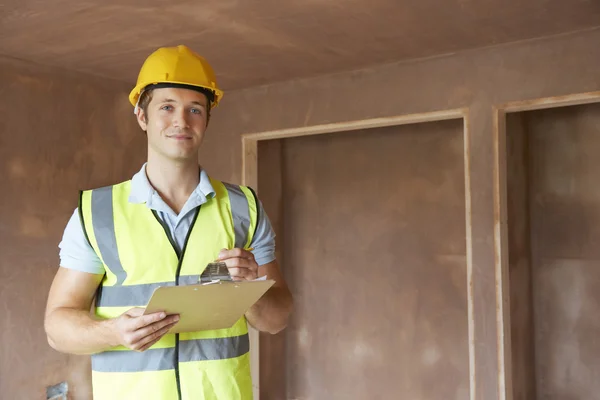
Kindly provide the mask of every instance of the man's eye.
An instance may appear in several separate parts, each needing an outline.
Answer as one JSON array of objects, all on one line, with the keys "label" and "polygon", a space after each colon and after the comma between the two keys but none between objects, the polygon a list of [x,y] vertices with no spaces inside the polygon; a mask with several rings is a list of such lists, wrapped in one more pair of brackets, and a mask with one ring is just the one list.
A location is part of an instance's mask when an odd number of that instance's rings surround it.
[{"label": "man's eye", "polygon": [[190,110],[192,111],[191,112],[195,114],[200,114],[203,112],[199,109],[194,108]]},{"label": "man's eye", "polygon": [[168,105],[164,105],[166,106],[162,106],[161,109],[163,110],[167,110],[167,111],[172,109],[172,106]]}]

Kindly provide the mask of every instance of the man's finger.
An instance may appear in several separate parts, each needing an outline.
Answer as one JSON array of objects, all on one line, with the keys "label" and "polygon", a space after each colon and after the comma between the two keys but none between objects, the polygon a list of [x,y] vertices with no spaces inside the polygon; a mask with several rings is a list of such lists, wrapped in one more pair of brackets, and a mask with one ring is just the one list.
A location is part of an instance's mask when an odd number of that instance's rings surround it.
[{"label": "man's finger", "polygon": [[229,271],[232,278],[232,279],[236,280],[243,279],[255,279],[257,274],[250,269],[248,268],[230,268]]},{"label": "man's finger", "polygon": [[136,330],[135,334],[136,336],[136,340],[139,341],[143,338],[154,333],[159,331],[165,327],[165,326],[173,324],[179,321],[179,315],[170,315],[170,316]]},{"label": "man's finger", "polygon": [[166,313],[162,312],[157,312],[151,314],[145,315],[141,315],[133,320],[132,330],[138,330],[152,324],[163,320],[167,317]]},{"label": "man's finger", "polygon": [[131,317],[137,317],[142,316],[145,310],[144,308],[136,307],[135,307],[126,311],[126,314]]},{"label": "man's finger", "polygon": [[254,258],[253,253],[247,250],[239,248],[235,248],[230,250],[224,249],[219,253],[217,261],[223,261],[227,259],[236,258],[241,258],[253,260]]},{"label": "man's finger", "polygon": [[177,324],[178,321],[174,321],[176,322],[171,323],[144,337],[140,339],[138,343],[136,344],[139,350],[137,351],[143,351],[147,349],[153,345],[161,339],[173,326]]},{"label": "man's finger", "polygon": [[151,347],[159,341],[162,337],[163,336],[159,336],[149,343],[145,345],[141,348],[136,351],[141,352],[145,351]]},{"label": "man's finger", "polygon": [[250,274],[248,273],[250,272],[248,268],[242,268],[234,267],[229,269],[229,272],[232,277],[245,277]]},{"label": "man's finger", "polygon": [[248,268],[251,266],[251,262],[249,260],[242,258],[232,258],[221,261],[226,264],[227,268]]},{"label": "man's finger", "polygon": [[242,261],[228,260],[231,262],[226,262],[227,267],[230,275],[235,276],[233,275],[242,276],[249,276],[253,277],[258,274],[258,265],[255,263],[250,263],[246,261]]}]

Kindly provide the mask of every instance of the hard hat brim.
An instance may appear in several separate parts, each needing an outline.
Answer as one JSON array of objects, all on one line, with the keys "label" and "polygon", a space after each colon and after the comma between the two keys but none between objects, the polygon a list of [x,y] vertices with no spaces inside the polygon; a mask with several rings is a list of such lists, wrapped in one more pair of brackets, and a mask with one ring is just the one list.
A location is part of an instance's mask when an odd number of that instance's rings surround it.
[{"label": "hard hat brim", "polygon": [[129,100],[133,107],[137,105],[139,97],[143,90],[149,85],[162,83],[163,84],[172,84],[181,85],[192,86],[209,90],[214,92],[215,96],[214,100],[211,104],[211,109],[216,108],[223,96],[223,91],[212,87],[201,85],[192,85],[187,82],[169,81],[167,82],[146,82],[138,85],[130,92],[129,96]]}]

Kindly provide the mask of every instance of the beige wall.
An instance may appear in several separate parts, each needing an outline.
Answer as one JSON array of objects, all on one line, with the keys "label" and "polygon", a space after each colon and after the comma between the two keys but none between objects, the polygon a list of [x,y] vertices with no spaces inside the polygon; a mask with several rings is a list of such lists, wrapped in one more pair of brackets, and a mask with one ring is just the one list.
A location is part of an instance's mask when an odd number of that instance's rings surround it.
[{"label": "beige wall", "polygon": [[[204,166],[223,179],[240,183],[242,176],[241,134],[373,118],[460,108],[468,108],[466,153],[467,167],[467,255],[472,265],[472,274],[468,286],[472,300],[472,341],[471,346],[473,395],[478,399],[493,399],[510,390],[510,379],[504,379],[501,354],[510,350],[503,347],[505,337],[497,332],[510,332],[510,327],[503,327],[501,303],[497,302],[496,265],[500,252],[496,253],[496,229],[502,221],[495,211],[494,126],[494,107],[503,103],[600,91],[600,46],[600,29],[574,34],[471,51],[429,59],[393,64],[357,71],[271,85],[227,94],[213,120],[212,130],[201,156]],[[530,390],[522,380],[517,390]]]},{"label": "beige wall", "polygon": [[600,348],[596,339],[600,329],[600,269],[597,265],[600,215],[600,200],[597,182],[600,171],[598,160],[600,152],[600,103],[536,111],[509,114],[507,126],[508,170],[508,216],[510,255],[513,365],[515,400],[539,399],[547,400],[595,398],[600,387],[596,378],[600,373]]},{"label": "beige wall", "polygon": [[535,354],[534,310],[532,296],[531,231],[530,187],[531,183],[530,170],[531,161],[529,149],[530,141],[529,129],[523,113],[512,113],[507,116],[506,132],[507,140],[507,178],[508,222],[509,229],[508,236],[510,274],[512,361],[514,400],[523,400],[536,399]]},{"label": "beige wall", "polygon": [[261,399],[467,399],[469,391],[468,327],[467,321],[463,140],[461,119],[439,122],[383,128],[282,140],[278,147],[268,142],[259,149],[260,190],[266,207],[276,209],[281,205],[281,214],[274,216],[279,244],[283,246],[282,263],[285,275],[295,299],[295,311],[285,334],[286,344],[275,351],[280,339],[265,341],[268,351],[262,351]]},{"label": "beige wall", "polygon": [[76,399],[91,399],[89,357],[65,356],[54,351],[48,346],[43,328],[43,316],[48,290],[58,265],[58,246],[65,224],[77,205],[78,190],[104,185],[130,177],[141,164],[145,155],[145,138],[135,123],[124,85],[87,76],[40,68],[0,58],[0,185],[2,189],[0,215],[0,300],[2,315],[0,323],[0,399],[43,399],[47,386],[67,380]]},{"label": "beige wall", "polygon": [[[242,160],[240,134],[244,133],[468,107],[466,154],[467,240],[467,261],[471,260],[472,280],[466,285],[472,296],[472,372],[476,399],[498,399],[498,388],[504,383],[498,361],[499,348],[495,269],[496,258],[494,229],[500,222],[494,212],[494,163],[493,106],[502,103],[600,90],[600,29],[570,35],[473,51],[423,60],[388,65],[357,71],[227,93],[221,106],[215,112],[201,158],[203,164],[215,177],[241,183]],[[73,386],[78,399],[89,395],[87,358],[61,356],[47,347],[41,322],[46,295],[58,261],[56,247],[65,224],[76,203],[78,189],[111,183],[129,177],[143,160],[144,141],[131,118],[131,109],[126,100],[126,86],[79,75],[41,69],[3,60],[0,75],[2,85],[1,116],[2,204],[0,252],[0,302],[3,306],[0,371],[2,395],[29,398],[41,397],[45,386],[67,379]]]},{"label": "beige wall", "polygon": [[589,399],[597,397],[600,390],[600,343],[598,339],[600,331],[600,188],[598,183],[600,175],[600,104],[587,105],[527,113],[525,119],[529,138],[530,178],[531,246],[535,343],[536,378],[538,398],[542,400]]}]

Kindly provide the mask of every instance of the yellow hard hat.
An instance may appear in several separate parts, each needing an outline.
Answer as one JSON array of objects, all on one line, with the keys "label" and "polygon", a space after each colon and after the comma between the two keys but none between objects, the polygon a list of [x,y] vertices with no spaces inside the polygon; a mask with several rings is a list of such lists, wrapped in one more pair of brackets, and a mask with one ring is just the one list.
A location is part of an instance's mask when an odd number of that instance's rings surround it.
[{"label": "yellow hard hat", "polygon": [[193,88],[203,88],[214,93],[214,98],[211,102],[211,108],[216,107],[223,96],[223,93],[217,86],[215,73],[209,63],[202,57],[184,45],[180,45],[176,47],[166,47],[160,48],[150,55],[145,61],[139,73],[137,83],[134,89],[129,93],[129,99],[132,105],[136,106],[140,95],[147,86],[158,84],[167,84],[190,86]]}]

